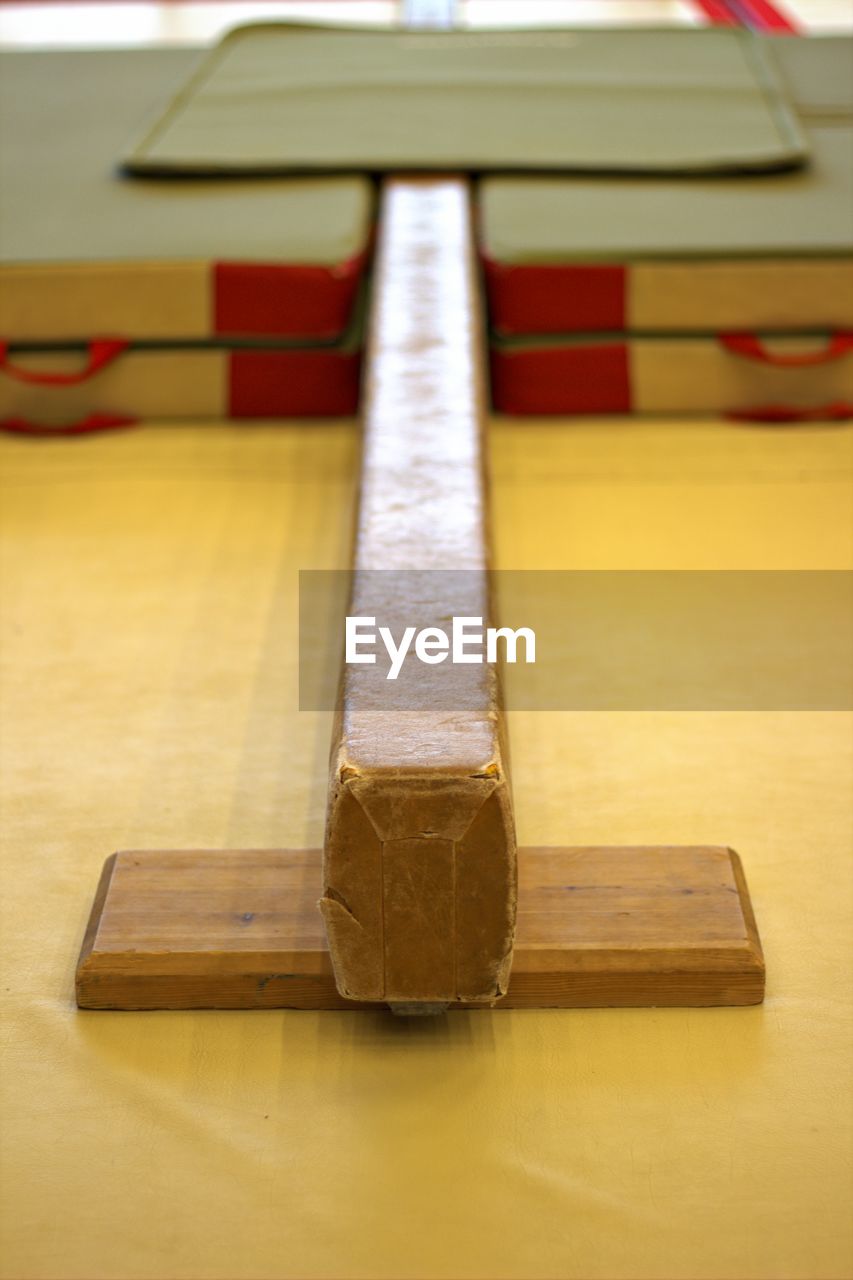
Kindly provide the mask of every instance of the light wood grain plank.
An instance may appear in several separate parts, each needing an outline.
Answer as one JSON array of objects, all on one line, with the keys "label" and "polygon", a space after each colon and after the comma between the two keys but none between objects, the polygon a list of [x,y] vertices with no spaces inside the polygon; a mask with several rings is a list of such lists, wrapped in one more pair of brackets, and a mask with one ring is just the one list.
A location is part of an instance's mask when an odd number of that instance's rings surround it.
[{"label": "light wood grain plank", "polygon": [[[731,849],[708,847],[627,847],[623,848],[531,848],[519,850],[519,915],[514,961],[507,994],[495,1008],[758,1004],[763,998],[765,965],[739,858]],[[320,850],[152,851],[118,853],[107,862],[82,949],[77,975],[77,999],[83,1009],[274,1008],[337,1009],[370,1007],[339,996],[316,901],[322,883]]]}]

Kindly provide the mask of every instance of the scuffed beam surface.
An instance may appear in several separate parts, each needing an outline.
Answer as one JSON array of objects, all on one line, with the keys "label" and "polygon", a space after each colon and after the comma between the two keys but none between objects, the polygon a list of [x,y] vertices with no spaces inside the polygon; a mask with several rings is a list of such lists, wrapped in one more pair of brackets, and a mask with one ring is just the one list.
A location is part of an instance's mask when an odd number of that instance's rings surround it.
[{"label": "scuffed beam surface", "polygon": [[[418,707],[381,707],[371,667],[345,666],[331,761],[322,907],[339,992],[349,998],[370,1001],[491,1001],[505,993],[511,960],[516,898],[516,853],[499,684],[494,667],[471,665],[453,671],[460,697],[453,708],[446,703],[446,667],[423,666],[418,673]],[[356,534],[351,615],[379,617],[397,635],[418,616],[489,615],[486,486],[484,471],[484,358],[480,306],[471,235],[469,187],[463,179],[391,179],[384,184],[368,361],[360,506]]]}]

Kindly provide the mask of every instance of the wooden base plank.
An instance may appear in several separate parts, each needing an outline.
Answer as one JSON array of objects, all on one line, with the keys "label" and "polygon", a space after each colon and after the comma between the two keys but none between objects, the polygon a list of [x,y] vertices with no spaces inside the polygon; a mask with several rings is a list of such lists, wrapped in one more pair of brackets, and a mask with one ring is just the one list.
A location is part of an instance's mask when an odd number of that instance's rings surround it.
[{"label": "wooden base plank", "polygon": [[[494,1008],[746,1005],[762,1002],[765,964],[739,856],[729,849],[710,847],[620,847],[614,848],[528,848],[519,850],[519,907],[514,960],[508,992]],[[377,1005],[346,1000],[338,994],[317,901],[322,889],[322,850],[274,850],[270,851],[149,851],[116,853],[106,862],[81,951],[76,980],[78,1005],[87,1009],[289,1008],[294,1009],[368,1009]],[[458,1002],[450,1008],[477,1007]]]}]

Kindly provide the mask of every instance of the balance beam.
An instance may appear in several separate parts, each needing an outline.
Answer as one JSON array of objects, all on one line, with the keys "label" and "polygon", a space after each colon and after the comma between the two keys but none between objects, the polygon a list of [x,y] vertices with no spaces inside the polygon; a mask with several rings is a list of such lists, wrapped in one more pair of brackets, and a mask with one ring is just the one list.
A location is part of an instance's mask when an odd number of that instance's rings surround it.
[{"label": "balance beam", "polygon": [[[516,853],[511,797],[504,752],[504,716],[497,669],[486,664],[461,668],[463,708],[452,712],[440,708],[447,667],[423,666],[418,675],[419,709],[378,709],[373,666],[345,666],[332,751],[321,906],[339,992],[350,999],[395,1002],[492,1001],[506,992],[516,910]],[[449,614],[488,617],[485,439],[484,331],[474,256],[468,184],[462,179],[394,178],[383,183],[363,419],[363,454],[350,616],[376,616],[397,635],[425,608],[434,619]]]},{"label": "balance beam", "polygon": [[[722,848],[527,849],[519,857],[515,955],[516,853],[504,745],[504,713],[493,667],[467,667],[464,704],[452,712],[376,710],[360,668],[345,670],[333,739],[325,851],[229,851],[121,853],[106,862],[77,969],[77,1004],[90,1009],[225,1008],[363,1008],[389,1003],[396,1012],[432,1012],[449,1007],[751,1004],[763,999],[765,966],[738,856]],[[373,571],[468,570],[484,619],[489,614],[486,580],[488,549],[483,426],[484,351],[470,229],[470,191],[464,178],[390,179],[384,184],[378,266],[372,302],[362,473],[351,610],[401,621],[413,600],[383,595]],[[451,613],[453,602],[439,597],[427,603]],[[320,898],[329,942],[316,910]]]}]

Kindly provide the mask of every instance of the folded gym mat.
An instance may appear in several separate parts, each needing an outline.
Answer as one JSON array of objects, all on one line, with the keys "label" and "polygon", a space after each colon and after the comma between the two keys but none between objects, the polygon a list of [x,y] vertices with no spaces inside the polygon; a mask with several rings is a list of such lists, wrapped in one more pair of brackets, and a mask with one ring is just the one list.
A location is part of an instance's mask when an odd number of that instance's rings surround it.
[{"label": "folded gym mat", "polygon": [[258,174],[297,170],[528,169],[686,173],[778,169],[802,164],[809,149],[764,45],[749,33],[731,28],[491,30],[452,32],[330,27],[282,23],[251,25],[233,30],[212,52],[125,161],[136,174]]},{"label": "folded gym mat", "polygon": [[124,147],[198,62],[198,51],[160,49],[99,52],[12,52],[0,54],[0,336],[12,341],[85,341],[107,334],[133,340],[189,340],[212,337],[280,337],[333,341],[348,325],[369,250],[374,203],[372,184],[364,177],[248,181],[239,185],[212,180],[183,183],[132,180],[119,175],[115,164]]},{"label": "folded gym mat", "polygon": [[778,58],[809,137],[813,162],[803,170],[772,175],[701,178],[686,181],[663,177],[489,177],[479,183],[480,245],[487,283],[491,324],[501,334],[535,334],[624,329],[634,331],[746,328],[791,329],[853,327],[853,38],[788,38],[761,41],[767,56]]},{"label": "folded gym mat", "polygon": [[782,81],[801,118],[822,118],[836,115],[849,117],[853,111],[853,38],[845,35],[793,37],[786,35],[763,37],[763,42],[780,73]]},{"label": "folded gym mat", "polygon": [[78,349],[10,348],[0,344],[0,428],[30,434],[64,434],[130,424],[138,420],[223,419],[336,416],[353,415],[358,407],[361,350],[355,343],[324,347],[288,346],[280,344],[219,344],[129,345],[120,341],[101,340]]},{"label": "folded gym mat", "polygon": [[837,418],[853,416],[853,335],[648,335],[602,334],[553,339],[496,341],[491,350],[493,406],[500,412],[521,415],[609,414],[722,415],[753,420],[778,421]]}]

